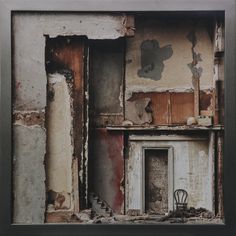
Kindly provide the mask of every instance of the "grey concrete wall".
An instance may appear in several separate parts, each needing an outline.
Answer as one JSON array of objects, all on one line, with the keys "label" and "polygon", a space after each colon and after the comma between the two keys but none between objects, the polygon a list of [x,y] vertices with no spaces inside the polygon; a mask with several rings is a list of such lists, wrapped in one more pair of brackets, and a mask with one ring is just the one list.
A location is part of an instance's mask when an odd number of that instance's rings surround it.
[{"label": "grey concrete wall", "polygon": [[37,125],[29,127],[20,125],[14,125],[14,157],[13,161],[14,171],[14,180],[13,184],[14,188],[13,223],[44,223],[45,203],[45,175],[44,162],[46,139],[46,134],[45,129]]}]

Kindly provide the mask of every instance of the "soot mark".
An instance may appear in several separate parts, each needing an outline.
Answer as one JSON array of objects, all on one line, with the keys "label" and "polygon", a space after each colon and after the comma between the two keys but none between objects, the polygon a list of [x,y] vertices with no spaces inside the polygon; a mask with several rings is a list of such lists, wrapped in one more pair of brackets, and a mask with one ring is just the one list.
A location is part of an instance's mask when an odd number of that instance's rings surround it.
[{"label": "soot mark", "polygon": [[144,41],[143,41],[140,48],[141,50],[141,69],[138,70],[138,76],[140,77],[149,78],[153,80],[160,80],[164,69],[164,65],[163,61],[168,59],[173,55],[173,51],[171,45],[167,45],[161,48],[160,49],[159,42],[156,40],[146,40]]}]

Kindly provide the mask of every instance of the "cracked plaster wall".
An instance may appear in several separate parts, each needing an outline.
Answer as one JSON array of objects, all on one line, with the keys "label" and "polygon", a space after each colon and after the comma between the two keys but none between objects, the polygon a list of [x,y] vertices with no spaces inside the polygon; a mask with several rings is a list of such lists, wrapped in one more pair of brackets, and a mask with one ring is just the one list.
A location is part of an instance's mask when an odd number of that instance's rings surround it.
[{"label": "cracked plaster wall", "polygon": [[[188,202],[188,207],[193,207],[197,208],[202,207],[214,212],[214,204],[213,200],[214,192],[213,188],[214,184],[214,170],[213,161],[214,157],[213,146],[214,135],[210,135],[209,140],[207,136],[198,137],[188,136],[171,135],[167,136],[140,136],[130,135],[129,154],[129,158],[127,161],[127,169],[129,170],[126,174],[126,210],[131,209],[142,209],[142,205],[144,200],[142,193],[144,187],[143,184],[144,179],[142,170],[143,156],[143,148],[150,149],[154,147],[162,148],[173,147],[173,177],[174,175],[173,191],[180,188],[185,190],[189,193]],[[170,177],[170,173],[168,173],[168,178]],[[173,206],[174,202],[172,202]]]},{"label": "cracked plaster wall", "polygon": [[[45,194],[46,190],[45,181],[45,174],[44,157],[46,153],[46,139],[44,123],[46,102],[46,92],[47,78],[45,68],[45,34],[49,37],[79,35],[84,35],[91,39],[114,39],[125,36],[128,32],[126,26],[128,23],[124,14],[111,15],[103,14],[88,14],[62,13],[58,14],[50,13],[31,13],[14,13],[12,18],[13,32],[13,65],[14,69],[13,76],[14,90],[13,105],[14,113],[17,113],[16,119],[17,125],[13,126],[14,139],[13,144],[15,165],[14,166],[14,215],[14,223],[44,223],[45,211]],[[41,114],[41,118],[37,120],[33,118],[35,113]],[[70,181],[65,180],[69,189],[71,188]],[[68,168],[72,169],[69,163]],[[57,181],[61,181],[60,177]],[[60,143],[63,144],[63,139]]]},{"label": "cracked plaster wall", "polygon": [[[192,78],[192,74],[188,64],[193,62],[192,47],[192,43],[188,38],[189,33],[194,30],[196,38],[196,44],[194,48],[194,52],[201,54],[201,61],[198,62],[198,67],[202,67],[202,74],[200,80],[200,89],[208,89],[213,87],[213,46],[204,20],[199,20],[196,22],[184,19],[168,19],[164,20],[161,18],[144,19],[141,17],[136,20],[135,28],[136,27],[135,36],[127,39],[126,58],[126,101],[132,94],[132,92],[140,92],[163,91],[169,90],[182,91],[193,90]],[[167,59],[163,61],[164,67],[162,70],[161,78],[157,80],[152,79],[139,76],[139,71],[141,67],[141,45],[146,40],[157,40],[160,48],[164,48],[169,45],[169,47],[173,50],[173,54]]]}]

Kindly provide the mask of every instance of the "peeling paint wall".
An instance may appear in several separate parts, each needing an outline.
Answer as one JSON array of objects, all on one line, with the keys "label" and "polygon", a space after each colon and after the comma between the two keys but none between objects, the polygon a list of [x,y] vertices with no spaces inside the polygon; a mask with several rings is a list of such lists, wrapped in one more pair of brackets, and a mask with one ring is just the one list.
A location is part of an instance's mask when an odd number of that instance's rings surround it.
[{"label": "peeling paint wall", "polygon": [[[182,18],[162,17],[149,17],[141,16],[136,18],[135,28],[136,26],[135,36],[127,39],[126,58],[126,100],[129,99],[133,92],[147,92],[173,90],[178,91],[185,91],[193,89],[192,78],[192,74],[188,65],[192,63],[193,59],[192,44],[188,38],[189,33],[194,30],[195,42],[194,50],[201,59],[198,63],[198,67],[202,67],[202,72],[200,80],[200,89],[207,89],[212,88],[213,68],[213,45],[206,26],[207,25],[204,19],[192,20]],[[159,50],[166,50],[163,57],[163,58],[167,59],[159,62],[158,56],[152,56],[153,62],[146,60],[147,66],[143,61],[143,47],[146,46],[146,54],[153,55],[156,49],[156,55],[162,55]],[[157,70],[159,74],[158,79],[155,80],[147,76],[140,76],[140,68],[144,66],[149,74]],[[149,47],[144,45],[145,42],[155,42],[156,46]]]},{"label": "peeling paint wall", "polygon": [[137,136],[130,136],[129,149],[129,157],[127,165],[126,194],[126,210],[131,209],[142,209],[143,201],[143,180],[142,166],[143,164],[143,148],[164,148],[173,147],[173,151],[174,167],[173,171],[174,181],[173,191],[180,188],[184,189],[189,193],[188,203],[188,207],[193,207],[197,208],[202,207],[212,211],[214,210],[214,206],[213,197],[214,193],[212,188],[214,181],[213,177],[214,173],[214,167],[213,165],[214,155],[211,150],[212,148],[208,136],[193,137],[192,135],[186,136],[171,135],[167,136]]},{"label": "peeling paint wall", "polygon": [[96,129],[93,134],[91,142],[93,147],[91,151],[91,160],[92,164],[91,175],[91,180],[90,180],[92,191],[103,200],[117,213],[123,213],[124,205],[124,163],[123,150],[124,146],[123,141],[123,134],[120,132],[110,132],[105,129]]},{"label": "peeling paint wall", "polygon": [[127,101],[126,104],[126,120],[132,121],[135,124],[140,124],[138,125],[146,124],[150,124],[152,121],[153,120],[152,115],[152,110],[150,109],[150,105],[151,99],[149,98],[141,98],[134,101]]},{"label": "peeling paint wall", "polygon": [[[132,121],[133,124],[143,124],[166,125],[187,125],[187,118],[194,116],[194,94],[191,92],[150,92],[146,93],[140,92],[138,93],[133,93],[132,97],[126,102],[125,111],[125,119]],[[203,115],[209,114],[213,114],[215,109],[214,107],[213,92],[209,90],[205,91],[201,91],[200,96],[200,110]]]},{"label": "peeling paint wall", "polygon": [[[186,125],[188,118],[195,115],[195,80],[200,80],[199,103],[199,114],[212,116],[217,108],[215,98],[223,93],[223,60],[221,56],[223,48],[223,38],[219,39],[222,29],[216,27],[216,34],[219,40],[215,46],[219,54],[214,63],[214,46],[206,19],[166,17],[140,13],[136,14],[135,31],[134,35],[134,18],[124,14],[50,13],[14,13],[12,18],[13,26],[13,62],[14,102],[13,107],[14,123],[13,127],[14,139],[13,145],[14,151],[14,223],[45,223],[45,207],[51,222],[58,221],[60,217],[87,207],[88,191],[93,192],[117,213],[122,214],[131,210],[143,209],[145,191],[143,169],[143,147],[153,148],[168,147],[167,171],[161,168],[165,165],[153,164],[146,169],[152,182],[156,182],[162,169],[164,177],[168,174],[168,180],[162,181],[161,185],[167,185],[168,192],[163,195],[167,200],[162,207],[148,205],[147,208],[165,212],[173,209],[173,190],[179,188],[185,188],[189,194],[189,205],[196,208],[203,207],[214,212],[214,135],[194,137],[190,134],[184,137],[177,135],[144,135],[132,135],[127,131],[108,131],[105,126],[144,125],[149,129],[153,125]],[[128,160],[124,164],[125,135],[130,135]],[[223,98],[218,98],[221,109],[218,120],[223,120]],[[150,192],[154,191],[156,200],[160,200],[159,189],[150,187]],[[126,36],[133,38],[117,39]],[[56,71],[60,66],[62,71]],[[217,119],[214,124],[220,124]]]},{"label": "peeling paint wall", "polygon": [[28,110],[44,109],[46,105],[46,77],[44,63],[45,65],[45,40],[44,36],[55,37],[59,35],[63,36],[80,35],[86,36],[90,39],[115,39],[126,35],[126,25],[122,23],[126,20],[126,15],[115,15],[117,16],[100,14],[65,14],[67,13],[60,14],[46,13],[48,14],[24,13],[14,13],[13,18],[14,46],[14,73],[16,90],[15,91],[15,100],[14,107],[18,110],[27,107]]},{"label": "peeling paint wall", "polygon": [[[53,191],[59,193],[65,192],[67,195],[72,196],[72,170],[73,146],[73,136],[72,138],[73,130],[72,124],[73,119],[72,116],[71,97],[70,95],[72,91],[67,83],[66,79],[63,75],[59,74],[49,74],[48,79],[49,87],[49,91],[53,91],[53,95],[50,99],[48,103],[46,121],[47,119],[47,153],[46,157],[47,179],[47,185],[48,191]],[[66,201],[62,201],[60,208],[63,209],[70,209],[72,204],[71,198],[66,206]]]},{"label": "peeling paint wall", "polygon": [[[45,36],[54,37],[61,36],[84,35],[91,39],[115,39],[127,35],[133,35],[133,19],[123,14],[115,14],[113,15],[101,14],[49,13],[14,13],[12,18],[13,32],[13,81],[14,85],[13,96],[13,107],[14,118],[17,125],[13,127],[14,138],[13,142],[14,154],[16,161],[14,167],[14,181],[20,181],[20,187],[14,186],[14,221],[22,223],[43,223],[45,212],[45,185],[44,156],[46,152],[45,117],[45,110],[47,98],[47,78],[45,68]],[[70,194],[71,186],[65,190],[56,194],[56,198],[60,206],[63,199],[62,195],[64,194],[64,202],[68,202],[68,194]],[[35,171],[40,178],[35,178],[28,172],[37,160],[44,158],[37,165],[37,171]],[[59,186],[61,179],[63,183],[72,181],[63,175],[58,180],[54,175],[53,180],[54,184]],[[25,139],[25,130],[31,129],[31,133],[26,137],[30,139],[28,145],[18,145],[21,141]],[[26,162],[24,162],[24,158],[32,157]],[[77,169],[73,160],[73,170]],[[55,195],[52,191],[51,198],[54,199]],[[34,133],[37,133],[37,138],[34,138]],[[68,151],[70,156],[71,151],[69,147]],[[43,132],[37,132],[39,128]],[[27,190],[22,193],[23,188]],[[71,165],[69,161],[66,165]],[[26,191],[31,189],[32,187],[33,191]],[[67,138],[64,144],[68,142]],[[36,154],[33,150],[37,150]],[[61,190],[65,188],[57,188]],[[19,132],[22,128],[23,131]]]}]

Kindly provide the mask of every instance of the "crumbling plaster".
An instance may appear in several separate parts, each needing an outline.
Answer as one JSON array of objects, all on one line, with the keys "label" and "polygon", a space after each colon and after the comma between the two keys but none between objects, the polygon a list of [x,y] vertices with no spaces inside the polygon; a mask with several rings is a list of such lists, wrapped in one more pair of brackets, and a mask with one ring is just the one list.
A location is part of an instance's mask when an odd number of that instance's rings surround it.
[{"label": "crumbling plaster", "polygon": [[[125,95],[127,100],[130,98],[133,92],[142,92],[165,91],[167,90],[180,92],[193,90],[191,69],[190,71],[188,64],[192,62],[193,58],[191,49],[193,44],[188,40],[187,36],[194,28],[197,42],[194,48],[196,53],[200,53],[202,61],[198,61],[198,67],[202,67],[203,71],[200,80],[200,89],[203,90],[208,89],[213,87],[213,46],[208,32],[204,20],[198,20],[196,24],[193,21],[184,19],[166,20],[156,18],[143,20],[142,17],[136,19],[136,29],[135,36],[127,39],[126,58],[126,91]],[[141,67],[141,45],[146,40],[157,40],[161,48],[170,45],[173,51],[173,55],[168,59],[163,61],[164,65],[161,77],[160,79],[156,81],[152,79],[139,77],[138,72]]]},{"label": "crumbling plaster", "polygon": [[[14,191],[15,198],[14,201],[14,222],[27,223],[43,223],[45,211],[45,173],[44,156],[46,152],[46,138],[44,126],[44,113],[47,101],[47,78],[45,68],[45,36],[54,37],[60,35],[62,36],[83,35],[90,39],[115,39],[126,35],[132,33],[126,26],[133,23],[127,20],[124,14],[111,15],[105,14],[87,14],[63,13],[59,14],[49,13],[14,13],[12,18],[13,32],[13,61],[14,101],[13,105],[14,113],[17,113],[17,126],[13,126],[14,138],[14,154],[16,161],[14,167],[14,176],[15,180],[21,181],[20,188],[15,184]],[[62,189],[67,192],[71,192],[71,167],[72,169],[71,161],[57,160],[57,166],[64,162],[63,168],[66,168],[66,177],[63,173],[58,175],[57,171],[52,172],[52,178],[50,183],[59,191]],[[40,125],[35,120],[36,125],[30,121],[24,120],[26,112],[29,117],[31,112],[43,114]],[[24,170],[26,169],[26,175],[32,166],[37,166],[38,171],[30,173],[34,176],[25,177]],[[24,146],[18,144],[28,137],[30,143]],[[69,140],[65,140],[65,143],[59,142],[54,145],[63,147]],[[67,151],[70,159],[72,149],[68,148]],[[42,158],[42,162],[35,163],[38,158]],[[40,172],[40,178],[35,178],[37,173]],[[60,122],[61,117],[58,117],[58,126]],[[31,133],[25,134],[30,129]],[[38,135],[34,139],[34,133]],[[35,191],[29,191],[32,187]],[[42,128],[43,132],[37,130]],[[60,132],[60,126],[57,131]],[[56,138],[55,142],[59,141]],[[44,154],[41,157],[40,153]]]},{"label": "crumbling plaster", "polygon": [[125,36],[127,29],[125,23],[126,16],[122,14],[120,15],[90,14],[60,13],[62,14],[44,13],[15,13],[12,18],[13,23],[14,41],[13,39],[14,51],[14,63],[15,93],[16,97],[14,105],[15,109],[20,110],[33,110],[44,109],[46,105],[46,83],[45,60],[45,40],[44,36],[55,37],[59,35],[63,36],[82,35],[86,36],[90,39],[114,39]]},{"label": "crumbling plaster", "polygon": [[124,146],[123,139],[123,134],[120,132],[110,132],[105,129],[101,128],[93,132],[92,145],[93,149],[91,151],[91,160],[93,168],[92,167],[91,174],[92,178],[91,181],[92,189],[97,196],[103,200],[113,209],[115,213],[119,214],[123,213],[124,205],[124,159],[123,150]]},{"label": "crumbling plaster", "polygon": [[[73,131],[73,123],[71,101],[70,93],[70,89],[64,76],[60,74],[49,74],[48,79],[50,89],[53,90],[53,97],[48,101],[47,112],[46,120],[47,120],[47,153],[46,158],[47,180],[47,186],[48,190],[52,190],[56,192],[64,192],[72,194],[72,169],[73,147],[73,137],[72,139]],[[71,208],[67,204],[66,208]]]}]

